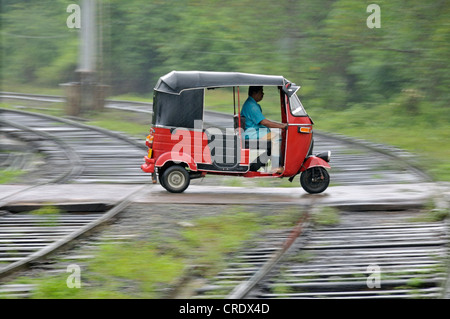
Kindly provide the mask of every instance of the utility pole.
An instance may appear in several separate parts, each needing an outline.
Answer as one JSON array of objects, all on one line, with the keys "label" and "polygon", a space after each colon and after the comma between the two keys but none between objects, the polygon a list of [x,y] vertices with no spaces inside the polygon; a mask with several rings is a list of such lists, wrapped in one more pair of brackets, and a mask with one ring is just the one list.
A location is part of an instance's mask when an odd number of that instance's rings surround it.
[{"label": "utility pole", "polygon": [[78,67],[75,72],[77,81],[61,85],[66,87],[67,101],[67,114],[77,116],[88,111],[102,110],[104,105],[106,86],[102,85],[98,83],[97,70],[98,45],[97,36],[98,32],[97,11],[97,0],[82,0],[81,5],[81,22],[80,39]]},{"label": "utility pole", "polygon": [[78,72],[89,73],[95,73],[96,69],[97,46],[96,37],[97,33],[96,14],[96,0],[82,0],[81,13],[81,27],[80,46],[79,65]]},{"label": "utility pole", "polygon": [[81,112],[87,111],[95,109],[96,83],[96,57],[97,53],[96,30],[96,0],[82,0],[81,11],[81,24],[80,43],[79,66],[76,72],[79,76],[80,88],[80,92]]}]

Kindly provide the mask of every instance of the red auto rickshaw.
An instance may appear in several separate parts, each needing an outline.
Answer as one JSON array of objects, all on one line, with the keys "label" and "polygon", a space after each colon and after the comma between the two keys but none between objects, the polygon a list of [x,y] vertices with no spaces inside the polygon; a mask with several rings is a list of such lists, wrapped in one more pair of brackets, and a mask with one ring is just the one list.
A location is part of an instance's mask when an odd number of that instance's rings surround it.
[{"label": "red auto rickshaw", "polygon": [[[141,168],[144,172],[152,174],[153,183],[159,182],[168,192],[181,193],[188,187],[191,179],[203,177],[208,174],[230,175],[251,178],[262,177],[287,178],[291,181],[300,173],[300,184],[307,193],[321,193],[328,187],[330,179],[327,169],[330,169],[330,150],[313,156],[313,122],[304,109],[296,93],[300,87],[280,76],[225,72],[173,71],[161,77],[154,88],[152,126],[146,140],[148,153]],[[276,139],[250,140],[246,138],[245,118],[241,116],[241,98],[240,93],[246,86],[257,86],[270,87],[278,95],[276,99],[280,105],[281,122],[287,124],[286,129],[280,130]],[[230,95],[229,109],[234,111],[234,117],[217,113],[217,116],[227,120],[229,124],[217,123],[213,126],[208,121],[212,113],[205,110],[205,96],[209,90],[221,90]],[[272,164],[271,158],[277,158],[277,164],[282,170],[269,169]]]}]

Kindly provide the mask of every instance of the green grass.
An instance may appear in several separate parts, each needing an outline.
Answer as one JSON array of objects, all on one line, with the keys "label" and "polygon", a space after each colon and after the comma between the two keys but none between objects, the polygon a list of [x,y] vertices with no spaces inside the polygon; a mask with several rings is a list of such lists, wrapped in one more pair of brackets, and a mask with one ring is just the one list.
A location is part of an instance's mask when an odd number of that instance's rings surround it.
[{"label": "green grass", "polygon": [[[136,122],[136,118],[122,111],[110,110],[105,110],[104,112],[100,113],[91,114],[87,116],[88,121],[85,123],[88,125],[95,126],[107,129],[113,131],[117,131],[122,132],[135,137],[140,137],[144,139],[148,134],[150,126],[150,116],[144,115],[142,121],[143,122]],[[144,124],[145,120],[149,124]]]},{"label": "green grass", "polygon": [[339,214],[339,210],[335,208],[331,207],[322,207],[312,215],[312,219],[315,224],[323,226],[330,226],[339,224],[340,220]]},{"label": "green grass", "polygon": [[97,299],[156,298],[161,297],[159,290],[171,283],[183,270],[184,264],[182,259],[175,257],[169,252],[161,252],[152,243],[136,241],[131,243],[119,244],[102,244],[95,258],[89,264],[87,269],[81,269],[81,288],[69,288],[67,282],[70,272],[58,275],[47,275],[36,278],[27,278],[23,277],[16,280],[15,283],[30,283],[36,285],[32,298],[43,299]]},{"label": "green grass", "polygon": [[59,225],[59,222],[60,214],[64,212],[57,207],[50,204],[48,204],[30,212],[30,214],[43,217],[43,218],[35,222],[38,224],[42,226],[43,227],[55,227]]},{"label": "green grass", "polygon": [[114,297],[122,294],[138,298],[152,298],[161,297],[158,287],[162,287],[170,284],[183,272],[184,264],[184,259],[169,251],[162,251],[153,243],[142,241],[137,241],[120,245],[114,244],[110,244],[102,245],[101,250],[94,260],[90,265],[89,270],[93,281],[102,284],[109,283],[110,287],[107,291],[113,293],[109,296],[101,289],[85,289],[98,296]]},{"label": "green grass", "polygon": [[109,97],[106,99],[115,100],[133,101],[138,102],[146,102],[151,103],[153,100],[153,95],[151,92],[150,94],[142,96],[143,95],[131,94],[126,94],[118,95],[111,97]]},{"label": "green grass", "polygon": [[57,207],[52,205],[46,205],[30,212],[31,214],[41,216],[47,216],[58,215],[63,212]]},{"label": "green grass", "polygon": [[449,217],[450,213],[450,212],[449,208],[445,207],[438,207],[435,202],[434,200],[430,199],[426,204],[423,209],[419,215],[411,218],[410,221],[413,222],[437,222],[442,221]]},{"label": "green grass", "polygon": [[1,81],[1,90],[7,92],[26,93],[31,94],[54,95],[63,95],[64,91],[62,87],[48,86],[41,86],[25,84],[11,83],[8,81]]},{"label": "green grass", "polygon": [[21,170],[6,170],[0,169],[0,184],[3,184],[8,183],[13,181],[18,177],[24,174],[25,172]]},{"label": "green grass", "polygon": [[194,264],[199,265],[205,270],[203,275],[208,276],[215,274],[226,262],[226,256],[239,248],[242,243],[247,240],[256,232],[262,228],[258,221],[258,217],[255,213],[241,212],[232,214],[228,214],[220,216],[199,218],[194,222],[195,226],[184,229],[181,233],[183,240],[176,245],[183,251],[191,251]]}]

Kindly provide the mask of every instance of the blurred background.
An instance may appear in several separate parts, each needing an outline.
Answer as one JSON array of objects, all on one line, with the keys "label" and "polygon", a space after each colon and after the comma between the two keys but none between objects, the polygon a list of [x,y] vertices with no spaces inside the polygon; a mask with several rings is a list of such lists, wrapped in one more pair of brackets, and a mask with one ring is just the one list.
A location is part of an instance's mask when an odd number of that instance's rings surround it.
[{"label": "blurred background", "polygon": [[[153,88],[159,77],[173,70],[231,71],[281,75],[303,87],[299,93],[306,108],[315,121],[318,129],[352,135],[398,146],[419,154],[430,172],[437,180],[449,180],[449,106],[450,6],[446,0],[421,1],[381,0],[375,2],[380,8],[380,28],[368,28],[367,20],[371,14],[366,7],[375,1],[345,0],[321,0],[241,1],[187,0],[170,1],[144,0],[96,0],[94,7],[95,25],[90,32],[95,44],[93,49],[95,81],[108,86],[110,96],[151,101]],[[81,29],[68,26],[74,12],[67,10],[69,5],[78,4],[83,12],[83,0],[1,0],[1,91],[33,93],[63,94],[60,84],[78,80],[81,63]],[[263,107],[270,113],[270,105]]]}]

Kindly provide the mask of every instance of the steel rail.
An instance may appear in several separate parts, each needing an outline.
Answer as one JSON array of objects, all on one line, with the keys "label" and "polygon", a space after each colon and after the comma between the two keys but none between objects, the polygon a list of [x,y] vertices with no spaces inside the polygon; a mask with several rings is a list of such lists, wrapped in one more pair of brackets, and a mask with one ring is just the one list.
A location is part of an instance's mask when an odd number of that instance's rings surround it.
[{"label": "steel rail", "polygon": [[241,299],[246,298],[249,294],[261,281],[265,279],[276,266],[278,263],[286,254],[292,247],[294,243],[300,235],[304,234],[308,230],[309,226],[309,214],[305,213],[292,230],[289,235],[283,243],[282,248],[274,254],[255,273],[247,280],[243,282],[236,286],[233,290],[227,297],[229,299]]},{"label": "steel rail", "polygon": [[[62,152],[64,152],[69,163],[67,171],[56,177],[51,180],[51,181],[46,183],[57,183],[62,182],[68,180],[71,176],[75,176],[80,174],[83,170],[83,166],[80,158],[77,152],[61,139],[56,136],[43,131],[41,131],[3,119],[0,117],[0,123],[9,126],[14,127],[20,130],[28,132],[42,137],[48,140],[53,141],[60,146]],[[0,115],[4,110],[0,109]]]},{"label": "steel rail", "polygon": [[46,119],[71,125],[79,128],[93,130],[122,140],[146,151],[146,147],[143,142],[139,142],[122,133],[112,131],[98,127],[81,123],[68,119],[41,113],[29,112],[21,110],[17,110],[2,108],[0,108],[0,112],[11,112],[19,114],[22,114],[30,116],[34,116]]}]

